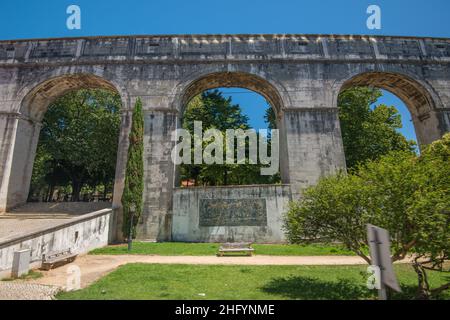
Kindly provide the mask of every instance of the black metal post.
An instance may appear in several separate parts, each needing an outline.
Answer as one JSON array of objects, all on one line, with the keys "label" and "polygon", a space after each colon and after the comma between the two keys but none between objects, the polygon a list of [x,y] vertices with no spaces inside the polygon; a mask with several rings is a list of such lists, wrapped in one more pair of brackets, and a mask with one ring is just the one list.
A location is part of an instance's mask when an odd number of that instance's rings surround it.
[{"label": "black metal post", "polygon": [[128,251],[130,252],[132,249],[132,240],[133,226],[135,210],[134,206],[131,206],[130,209],[131,214],[130,219],[129,233],[128,240]]}]

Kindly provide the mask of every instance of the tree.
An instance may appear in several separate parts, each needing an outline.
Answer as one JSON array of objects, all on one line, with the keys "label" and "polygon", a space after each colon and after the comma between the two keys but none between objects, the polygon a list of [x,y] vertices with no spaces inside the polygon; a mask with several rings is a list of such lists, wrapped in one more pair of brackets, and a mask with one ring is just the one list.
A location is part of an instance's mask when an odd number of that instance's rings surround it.
[{"label": "tree", "polygon": [[[245,130],[249,129],[247,116],[243,115],[240,106],[232,104],[231,98],[225,99],[219,90],[207,91],[193,98],[188,105],[184,114],[183,121],[183,128],[188,130],[193,136],[194,132],[194,121],[201,121],[203,132],[213,128],[225,133],[226,129],[241,129]],[[183,180],[188,180],[193,179],[196,184],[221,185],[229,184],[233,179],[232,171],[235,166],[224,164],[213,164],[209,165],[203,164],[183,164],[181,167],[181,176]]]},{"label": "tree", "polygon": [[[143,167],[143,145],[144,123],[142,107],[142,103],[140,99],[137,99],[132,117],[132,125],[129,140],[129,146],[124,189],[122,197],[123,217],[124,217],[123,222],[122,229],[124,237],[129,238],[136,238],[136,227],[142,213],[143,207],[143,193],[144,185],[143,176],[144,172]],[[130,229],[132,230],[132,234],[130,234]],[[130,225],[132,221],[134,225]]]},{"label": "tree", "polygon": [[419,288],[418,293],[421,298],[427,298],[431,296],[440,294],[441,292],[450,288],[450,282],[438,288],[431,289],[427,275],[427,270],[450,271],[449,266],[444,263],[450,259],[450,153],[450,132],[440,140],[434,142],[424,149],[420,158],[418,167],[420,178],[420,188],[415,191],[414,197],[415,201],[409,210],[409,214],[414,215],[416,223],[420,225],[421,234],[418,238],[414,250],[415,255],[414,268],[418,275]]},{"label": "tree", "polygon": [[265,112],[264,118],[266,123],[268,124],[268,130],[277,129],[277,122],[276,115],[274,109],[270,106],[269,105]]},{"label": "tree", "polygon": [[285,218],[284,226],[287,237],[293,244],[320,239],[324,241],[339,241],[370,264],[370,257],[366,254],[368,246],[366,235],[366,225],[370,223],[389,230],[391,238],[392,261],[403,260],[408,254],[415,253],[414,267],[418,277],[418,298],[428,298],[449,288],[450,282],[439,288],[430,289],[426,274],[426,270],[450,271],[445,269],[444,261],[449,259],[450,245],[450,167],[448,163],[450,156],[450,133],[427,148],[420,157],[409,151],[395,151],[357,166],[351,174],[341,173],[321,179],[317,185],[306,190],[301,200],[292,204]]},{"label": "tree", "polygon": [[[184,114],[183,123],[183,128],[186,129],[193,135],[194,131],[194,121],[201,121],[203,132],[211,128],[218,129],[225,137],[226,129],[239,129],[246,130],[250,129],[248,116],[244,115],[240,106],[232,103],[232,99],[223,97],[222,93],[218,90],[207,91],[193,98],[189,103]],[[275,183],[279,181],[279,175],[272,176],[262,176],[260,173],[261,164],[250,164],[247,158],[246,164],[181,164],[181,180],[193,180],[196,185],[231,185],[254,184]],[[224,143],[223,155],[226,155],[226,147]],[[249,147],[247,140],[245,147],[247,151]],[[203,148],[209,143],[204,142]]]},{"label": "tree", "polygon": [[402,150],[407,151],[414,150],[415,143],[408,140],[396,130],[402,128],[401,117],[396,108],[392,106],[380,105],[373,108],[371,107],[382,94],[381,90],[375,88],[363,87],[356,87],[343,91],[339,96],[338,101],[339,113],[344,149],[348,169],[354,169],[359,163],[363,163],[368,160],[375,160],[391,151],[398,151]]},{"label": "tree", "polygon": [[41,188],[44,181],[49,187],[49,199],[51,200],[52,190],[57,186],[64,186],[70,182],[72,192],[72,201],[79,201],[81,188],[88,183],[95,187],[99,184],[110,185],[114,179],[118,136],[120,128],[120,118],[119,113],[121,102],[119,94],[103,90],[78,90],[67,94],[60,98],[50,105],[44,117],[37,152],[32,181],[31,192]]}]

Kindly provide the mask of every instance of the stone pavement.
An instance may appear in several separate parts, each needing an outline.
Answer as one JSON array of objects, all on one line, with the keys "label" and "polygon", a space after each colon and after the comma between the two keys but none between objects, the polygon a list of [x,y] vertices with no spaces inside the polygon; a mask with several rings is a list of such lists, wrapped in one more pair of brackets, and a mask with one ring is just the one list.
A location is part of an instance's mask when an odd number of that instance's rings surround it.
[{"label": "stone pavement", "polygon": [[4,214],[0,214],[0,243],[6,241],[30,234],[34,232],[39,231],[46,227],[52,228],[65,223],[69,220],[88,213],[111,207],[111,203],[105,202],[65,202],[61,203],[28,203],[9,212]]},{"label": "stone pavement", "polygon": [[43,285],[31,283],[12,281],[0,281],[0,300],[52,300],[56,294],[60,289],[60,287]]}]

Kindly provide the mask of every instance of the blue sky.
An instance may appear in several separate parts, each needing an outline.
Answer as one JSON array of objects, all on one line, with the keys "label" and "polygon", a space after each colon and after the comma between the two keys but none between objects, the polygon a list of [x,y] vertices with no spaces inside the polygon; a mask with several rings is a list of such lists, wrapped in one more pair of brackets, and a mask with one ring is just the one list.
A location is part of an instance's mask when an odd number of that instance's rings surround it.
[{"label": "blue sky", "polygon": [[[450,37],[450,1],[446,0],[338,0],[270,0],[230,0],[224,1],[202,0],[69,0],[19,0],[9,1],[3,0],[0,4],[0,40],[13,39],[107,35],[158,34],[276,33],[373,34]],[[235,94],[233,99],[244,107],[246,112],[252,116],[252,124],[261,128],[261,104],[265,104],[263,99],[251,94]],[[66,25],[66,8],[73,3],[81,7],[82,30],[67,30]],[[382,15],[382,30],[369,30],[366,26],[367,15],[366,10],[371,3],[380,6]],[[402,131],[409,138],[414,138],[414,132],[408,120],[409,114],[399,100],[389,94],[382,98],[383,103],[396,106],[401,110],[406,128]]]},{"label": "blue sky", "polygon": [[[0,6],[0,39],[102,35],[137,34],[248,33],[323,33],[346,34],[378,34],[450,37],[450,1],[446,0],[328,0],[231,0],[224,1],[204,0],[38,0],[18,0],[10,1],[2,0]],[[82,12],[82,30],[67,30],[66,25],[66,8],[71,4],[79,5]],[[366,28],[366,9],[371,4],[379,5],[382,11],[382,29],[373,31]]]}]

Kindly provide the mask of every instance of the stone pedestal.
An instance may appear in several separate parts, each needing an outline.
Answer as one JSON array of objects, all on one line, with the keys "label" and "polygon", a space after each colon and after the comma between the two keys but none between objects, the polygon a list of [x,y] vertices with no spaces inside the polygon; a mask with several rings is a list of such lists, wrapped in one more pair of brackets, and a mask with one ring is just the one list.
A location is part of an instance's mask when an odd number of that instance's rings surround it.
[{"label": "stone pedestal", "polygon": [[14,252],[13,262],[11,274],[12,278],[18,278],[29,273],[31,250],[29,249],[25,249],[18,251]]}]

